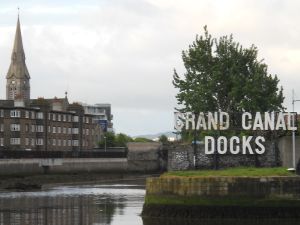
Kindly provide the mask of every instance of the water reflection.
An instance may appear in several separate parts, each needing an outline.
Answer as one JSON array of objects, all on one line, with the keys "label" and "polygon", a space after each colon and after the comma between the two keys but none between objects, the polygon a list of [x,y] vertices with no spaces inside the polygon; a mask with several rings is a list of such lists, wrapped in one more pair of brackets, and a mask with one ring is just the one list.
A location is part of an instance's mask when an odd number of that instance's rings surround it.
[{"label": "water reflection", "polygon": [[[107,186],[101,185],[92,185],[94,186],[60,187],[46,191],[38,192],[22,192],[0,193],[0,225],[46,225],[84,225],[101,224],[105,225],[112,224],[132,224],[141,225],[142,221],[138,215],[141,210],[145,192],[142,187],[129,185],[111,185]],[[128,223],[129,217],[134,218],[134,220]]]},{"label": "water reflection", "polygon": [[125,185],[116,184],[112,185],[95,185],[73,186],[64,186],[37,192],[18,192],[0,193],[0,225],[278,225],[293,225],[300,224],[299,220],[199,220],[180,220],[168,219],[142,218],[138,215],[141,213],[145,194],[144,186],[134,185]]},{"label": "water reflection", "polygon": [[290,219],[292,220],[282,219],[265,219],[255,220],[229,219],[217,219],[195,220],[187,219],[183,220],[177,219],[178,220],[170,219],[163,219],[147,218],[143,218],[143,225],[299,225],[300,221],[295,219],[296,220]]}]

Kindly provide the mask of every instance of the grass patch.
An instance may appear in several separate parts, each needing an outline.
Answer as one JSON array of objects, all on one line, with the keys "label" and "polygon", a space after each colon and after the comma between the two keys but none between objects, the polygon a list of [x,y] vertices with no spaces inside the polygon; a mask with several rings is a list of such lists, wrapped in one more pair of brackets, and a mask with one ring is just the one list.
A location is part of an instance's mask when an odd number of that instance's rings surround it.
[{"label": "grass patch", "polygon": [[171,176],[192,177],[202,177],[221,176],[247,176],[251,177],[272,176],[295,176],[295,174],[288,171],[287,172],[287,168],[281,167],[264,168],[246,167],[240,167],[236,168],[230,168],[219,170],[202,170],[182,171],[178,171],[168,172],[161,175],[162,177]]},{"label": "grass patch", "polygon": [[241,197],[240,196],[235,198],[231,197],[213,198],[205,197],[201,197],[195,196],[189,197],[166,195],[146,195],[145,200],[145,204],[171,205],[175,205],[198,206],[244,206],[267,207],[293,207],[300,206],[300,200],[284,199],[273,198],[267,199],[260,199]]}]

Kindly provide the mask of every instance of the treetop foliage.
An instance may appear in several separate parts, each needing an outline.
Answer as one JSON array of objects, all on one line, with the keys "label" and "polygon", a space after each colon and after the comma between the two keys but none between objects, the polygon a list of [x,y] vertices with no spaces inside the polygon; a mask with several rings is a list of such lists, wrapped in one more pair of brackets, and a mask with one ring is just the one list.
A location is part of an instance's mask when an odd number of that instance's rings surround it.
[{"label": "treetop foliage", "polygon": [[209,33],[205,25],[203,35],[197,35],[195,41],[190,45],[188,50],[182,52],[182,59],[186,70],[182,78],[178,74],[175,69],[173,77],[173,85],[180,90],[176,97],[179,104],[182,108],[177,110],[184,112],[190,111],[196,113],[210,111],[224,111],[229,112],[246,111],[251,112],[262,111],[276,111],[284,109],[282,105],[284,99],[283,94],[283,87],[278,88],[279,80],[276,75],[272,75],[268,73],[268,67],[263,60],[258,60],[258,51],[257,47],[253,45],[248,48],[245,48],[237,42],[233,41],[233,36],[223,36],[219,38],[213,38]]}]

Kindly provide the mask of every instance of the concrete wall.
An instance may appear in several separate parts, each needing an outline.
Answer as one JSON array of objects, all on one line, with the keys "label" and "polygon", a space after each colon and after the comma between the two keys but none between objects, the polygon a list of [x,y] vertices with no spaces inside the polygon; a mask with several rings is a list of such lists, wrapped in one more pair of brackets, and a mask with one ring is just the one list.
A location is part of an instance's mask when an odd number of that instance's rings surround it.
[{"label": "concrete wall", "polygon": [[160,171],[161,163],[159,157],[159,152],[161,151],[162,147],[161,143],[152,142],[142,143],[136,143],[132,142],[127,144],[128,152],[127,158],[128,158],[128,171],[143,172]]},{"label": "concrete wall", "polygon": [[47,173],[63,173],[86,172],[115,172],[119,173],[134,172],[157,172],[161,170],[162,164],[160,154],[162,147],[160,143],[149,143],[128,143],[128,158],[79,158],[41,159],[37,158],[33,159],[0,159],[0,175],[9,175],[32,174],[41,174],[47,171]]},{"label": "concrete wall", "polygon": [[[128,166],[126,158],[97,158],[93,159],[89,158],[83,158],[79,159],[71,158],[66,158],[64,159],[57,159],[61,162],[52,164],[47,171],[50,173],[62,173],[85,172],[127,172]],[[44,171],[42,164],[43,159],[0,159],[0,175],[9,175],[32,174],[42,174]]]},{"label": "concrete wall", "polygon": [[[280,153],[280,157],[282,164],[282,166],[290,168],[293,167],[293,163],[292,159],[293,155],[292,146],[292,137],[290,136],[287,136],[280,138],[279,143],[278,142]],[[300,158],[300,137],[296,135],[295,140],[296,159],[296,163],[298,163]]]},{"label": "concrete wall", "polygon": [[224,196],[237,198],[241,197],[258,198],[277,198],[298,199],[300,196],[300,177],[293,177],[170,177],[148,178],[146,187],[147,195],[163,195],[194,196],[213,197]]}]

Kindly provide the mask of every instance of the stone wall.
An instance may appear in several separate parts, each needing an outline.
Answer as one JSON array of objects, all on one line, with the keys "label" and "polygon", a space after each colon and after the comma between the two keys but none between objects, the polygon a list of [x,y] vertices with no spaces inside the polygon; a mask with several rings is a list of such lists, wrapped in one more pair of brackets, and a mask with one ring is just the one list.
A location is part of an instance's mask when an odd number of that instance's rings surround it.
[{"label": "stone wall", "polygon": [[140,143],[136,143],[132,142],[127,144],[128,152],[127,159],[128,157],[128,170],[135,172],[156,172],[161,170],[160,151],[162,150],[162,146],[161,143],[154,142]]},{"label": "stone wall", "polygon": [[[147,178],[145,202],[142,213],[142,217],[167,218],[204,219],[259,219],[266,218],[270,219],[279,218],[300,218],[299,212],[300,208],[300,177],[295,176],[289,177],[190,177],[165,176],[157,178]],[[289,223],[293,225],[299,223]]]},{"label": "stone wall", "polygon": [[[213,169],[216,161],[219,168],[233,167],[240,166],[259,166],[264,167],[281,166],[290,168],[293,167],[292,156],[292,136],[286,136],[280,138],[278,142],[278,147],[276,148],[275,142],[267,141],[265,145],[266,149],[265,153],[261,155],[248,155],[239,154],[235,155],[231,154],[217,155],[212,154],[210,155],[205,154],[204,148],[204,144],[197,145],[196,156],[196,168],[201,169]],[[168,148],[168,170],[183,170],[190,169],[194,168],[194,148],[190,145],[178,145],[176,146],[172,146]],[[296,164],[297,162],[300,169],[300,137],[296,137],[295,145],[296,155]]]},{"label": "stone wall", "polygon": [[280,158],[278,157],[279,153],[276,153],[274,143],[266,142],[266,152],[261,155],[250,155],[240,154],[234,155],[229,153],[223,155],[205,154],[204,144],[197,145],[195,162],[197,163],[194,167],[194,148],[190,145],[181,145],[170,147],[168,150],[168,171],[177,170],[181,170],[192,169],[196,167],[198,169],[210,169],[214,168],[216,163],[218,168],[234,167],[239,166],[259,166],[266,167],[280,165]]},{"label": "stone wall", "polygon": [[[292,150],[292,137],[290,136],[287,136],[280,138],[278,145],[279,145],[280,155],[282,166],[290,168],[293,167],[293,163],[292,159],[293,155]],[[296,135],[295,140],[296,159],[296,162],[299,162],[300,156],[300,137]]]},{"label": "stone wall", "polygon": [[186,196],[215,197],[222,196],[238,198],[240,197],[255,198],[278,198],[299,199],[300,195],[300,177],[281,177],[275,176],[277,177],[171,177],[147,178],[147,185],[146,187],[147,195],[171,195]]}]

